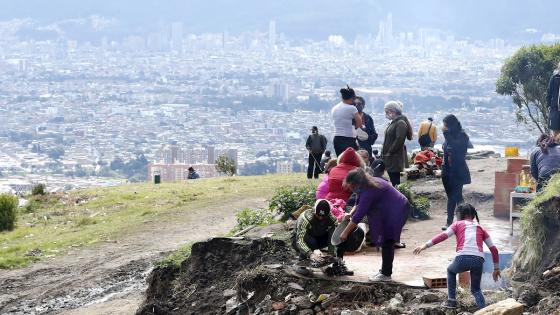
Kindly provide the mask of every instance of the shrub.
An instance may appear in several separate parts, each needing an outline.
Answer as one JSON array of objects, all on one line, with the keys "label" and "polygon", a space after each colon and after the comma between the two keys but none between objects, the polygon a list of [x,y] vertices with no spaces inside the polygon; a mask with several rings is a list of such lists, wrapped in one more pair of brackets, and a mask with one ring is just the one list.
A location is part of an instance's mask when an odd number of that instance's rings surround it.
[{"label": "shrub", "polygon": [[430,216],[429,212],[430,206],[430,202],[428,198],[423,196],[416,196],[413,191],[410,183],[402,183],[397,186],[397,190],[399,190],[408,200],[412,208],[413,214],[412,212],[413,217],[421,219],[428,219]]},{"label": "shrub", "polygon": [[17,218],[17,214],[18,198],[9,194],[0,194],[0,231],[5,231],[12,230],[15,226]]},{"label": "shrub", "polygon": [[255,209],[245,208],[236,214],[236,220],[237,222],[235,228],[231,231],[234,233],[241,231],[246,228],[253,225],[262,226],[273,224],[275,222],[273,213],[266,209]]},{"label": "shrub", "polygon": [[536,197],[524,207],[521,216],[521,233],[520,246],[516,252],[514,259],[514,264],[515,270],[526,271],[535,274],[540,271],[539,268],[546,260],[545,247],[551,241],[546,238],[553,239],[558,230],[558,224],[560,216],[560,175],[555,175],[549,182],[542,192],[538,193]]},{"label": "shrub", "polygon": [[298,186],[294,187],[282,187],[278,189],[273,197],[269,201],[269,210],[283,214],[282,220],[287,220],[292,212],[305,205],[313,205],[315,202],[315,188],[311,186]]},{"label": "shrub", "polygon": [[32,194],[33,196],[40,195],[45,195],[46,193],[46,185],[41,183],[34,185],[32,189]]},{"label": "shrub", "polygon": [[215,167],[218,172],[225,174],[228,176],[232,176],[236,174],[237,170],[237,165],[236,161],[232,159],[225,155],[221,155],[216,159],[215,163]]}]

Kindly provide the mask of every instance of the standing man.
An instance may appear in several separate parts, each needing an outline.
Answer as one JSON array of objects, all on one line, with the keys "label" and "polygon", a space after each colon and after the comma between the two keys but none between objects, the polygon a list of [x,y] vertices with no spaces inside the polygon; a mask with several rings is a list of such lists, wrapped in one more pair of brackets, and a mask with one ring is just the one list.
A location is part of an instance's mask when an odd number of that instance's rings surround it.
[{"label": "standing man", "polygon": [[365,101],[363,97],[357,96],[355,100],[355,105],[358,111],[358,115],[362,118],[362,125],[356,127],[357,134],[358,144],[360,148],[366,150],[371,158],[372,156],[372,147],[378,137],[374,124],[372,117],[363,111],[365,107]]},{"label": "standing man", "polygon": [[419,128],[418,133],[418,141],[420,146],[422,150],[433,148],[437,140],[437,127],[433,123],[433,118],[429,117],[427,120],[422,122]]},{"label": "standing man", "polygon": [[311,135],[308,136],[306,143],[306,147],[309,153],[308,162],[307,178],[310,179],[313,177],[318,179],[318,175],[322,170],[320,164],[321,159],[323,154],[326,150],[327,140],[325,136],[319,134],[317,126],[313,126],[311,129]]},{"label": "standing man", "polygon": [[337,157],[348,148],[351,147],[355,150],[358,150],[356,139],[356,133],[354,125],[357,126],[362,126],[363,124],[362,120],[354,103],[356,96],[354,90],[348,86],[340,90],[342,101],[332,108],[331,113],[334,123],[334,128],[335,126],[333,144]]},{"label": "standing man", "polygon": [[547,104],[550,110],[549,119],[549,127],[552,131],[554,136],[560,135],[560,62],[550,79],[547,94]]}]

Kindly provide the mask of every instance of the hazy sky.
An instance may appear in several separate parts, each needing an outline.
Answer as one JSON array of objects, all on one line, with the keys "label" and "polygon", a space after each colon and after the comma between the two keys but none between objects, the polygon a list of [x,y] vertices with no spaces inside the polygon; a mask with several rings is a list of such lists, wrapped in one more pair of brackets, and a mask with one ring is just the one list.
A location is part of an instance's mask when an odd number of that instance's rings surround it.
[{"label": "hazy sky", "polygon": [[304,38],[323,39],[332,34],[339,34],[349,38],[361,33],[377,33],[378,21],[390,11],[393,15],[395,31],[412,31],[420,27],[431,27],[450,31],[460,37],[468,37],[482,39],[495,37],[514,38],[528,28],[532,28],[545,32],[560,32],[560,21],[558,17],[560,10],[560,0],[402,0],[398,1],[350,0],[343,1],[323,0],[132,0],[0,0],[1,5],[0,20],[29,17],[44,23],[95,15],[116,19],[119,31],[130,32],[141,32],[155,28],[159,24],[182,20],[186,31],[195,33],[228,31],[232,33],[255,30],[266,31],[270,19],[276,20],[278,32],[282,32],[293,38]]}]

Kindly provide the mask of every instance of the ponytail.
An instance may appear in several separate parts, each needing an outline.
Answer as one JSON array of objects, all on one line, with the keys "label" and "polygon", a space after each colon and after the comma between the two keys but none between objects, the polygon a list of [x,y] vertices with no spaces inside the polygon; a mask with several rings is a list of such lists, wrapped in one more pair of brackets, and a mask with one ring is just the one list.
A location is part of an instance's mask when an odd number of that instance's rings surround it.
[{"label": "ponytail", "polygon": [[468,203],[464,203],[457,206],[457,211],[459,214],[459,219],[463,221],[466,217],[470,217],[471,218],[476,219],[477,222],[480,223],[480,220],[478,216],[477,210],[472,205]]}]

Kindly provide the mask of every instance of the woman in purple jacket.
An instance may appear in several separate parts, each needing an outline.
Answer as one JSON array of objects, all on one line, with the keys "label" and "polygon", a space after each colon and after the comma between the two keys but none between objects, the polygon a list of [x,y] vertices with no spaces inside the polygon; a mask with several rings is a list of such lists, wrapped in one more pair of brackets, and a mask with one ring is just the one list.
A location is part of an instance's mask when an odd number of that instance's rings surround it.
[{"label": "woman in purple jacket", "polygon": [[407,198],[403,195],[386,180],[379,178],[375,178],[367,174],[361,167],[350,172],[345,179],[345,183],[351,190],[359,194],[356,209],[352,216],[351,221],[343,232],[340,237],[342,241],[345,241],[350,233],[356,228],[357,224],[361,222],[362,218],[367,215],[367,219],[370,226],[372,241],[373,245],[382,247],[382,267],[379,273],[368,277],[370,281],[391,281],[394,256],[394,244],[400,241],[401,232],[410,212],[410,206]]}]

